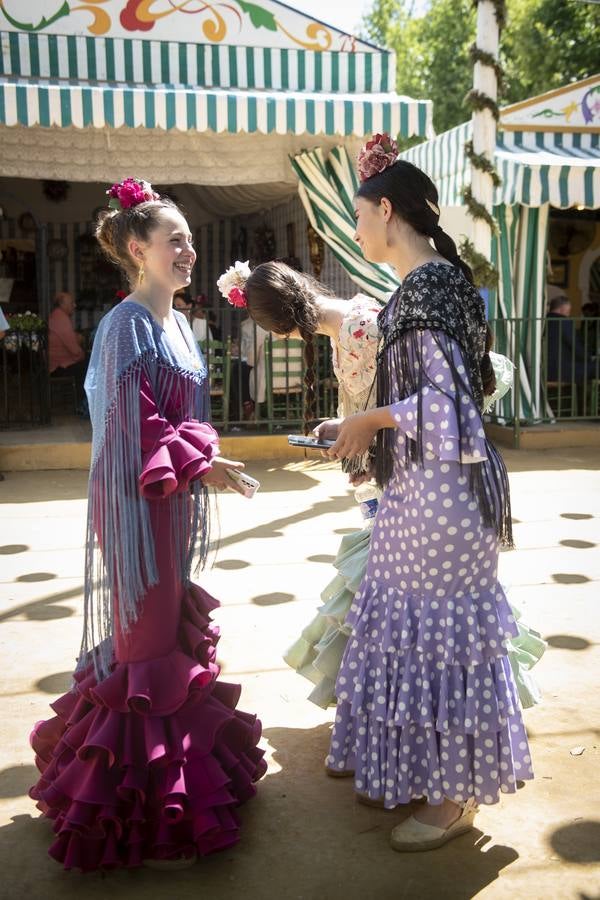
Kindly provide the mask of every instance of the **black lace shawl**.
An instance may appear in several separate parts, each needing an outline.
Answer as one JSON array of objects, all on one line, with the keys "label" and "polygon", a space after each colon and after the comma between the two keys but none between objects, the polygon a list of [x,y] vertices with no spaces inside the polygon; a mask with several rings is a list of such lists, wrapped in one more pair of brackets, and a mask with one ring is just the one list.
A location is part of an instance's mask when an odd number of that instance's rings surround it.
[{"label": "black lace shawl", "polygon": [[[483,300],[474,286],[469,283],[461,271],[454,266],[431,262],[415,269],[408,275],[378,317],[381,338],[377,361],[377,406],[385,407],[417,393],[417,439],[406,438],[406,465],[413,461],[422,466],[424,459],[422,390],[427,385],[440,390],[428,377],[421,364],[421,338],[424,331],[429,331],[448,363],[454,383],[454,393],[447,397],[455,406],[461,452],[461,467],[463,452],[469,444],[461,418],[461,400],[466,394],[481,412],[484,399],[480,365],[485,350],[486,322]],[[486,441],[487,461],[469,462],[470,488],[479,505],[484,525],[495,529],[503,544],[512,546],[509,483],[503,460],[491,443]],[[380,429],[377,435],[376,476],[379,484],[383,489],[393,473],[395,429]],[[464,365],[456,366],[448,339],[453,339],[460,348]]]}]

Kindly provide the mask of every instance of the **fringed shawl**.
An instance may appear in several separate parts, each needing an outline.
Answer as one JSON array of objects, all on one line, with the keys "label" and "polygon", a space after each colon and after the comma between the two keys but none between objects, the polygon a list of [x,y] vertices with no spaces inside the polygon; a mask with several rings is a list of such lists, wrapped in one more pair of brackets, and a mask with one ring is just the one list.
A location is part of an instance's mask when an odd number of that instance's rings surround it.
[{"label": "fringed shawl", "polygon": [[[448,364],[453,382],[453,391],[444,395],[454,403],[458,429],[459,463],[469,464],[470,488],[478,502],[484,526],[494,527],[502,543],[512,547],[512,534],[508,477],[502,459],[490,442],[486,441],[487,460],[473,462],[466,451],[468,438],[461,413],[461,399],[467,396],[481,414],[485,402],[479,365],[485,351],[486,321],[483,300],[475,288],[466,279],[461,271],[453,266],[431,262],[417,268],[408,275],[379,316],[379,327],[382,334],[378,355],[378,407],[388,406],[413,395],[417,395],[417,415],[416,438],[406,438],[405,465],[415,462],[423,466],[424,454],[423,388],[427,386],[435,390],[441,390],[428,376],[422,363],[421,336],[427,330]],[[394,458],[394,429],[381,429],[377,434],[376,473],[378,484],[383,488],[391,477]],[[456,365],[448,339],[457,342],[464,363]]]},{"label": "fringed shawl", "polygon": [[[144,307],[132,301],[124,301],[101,320],[96,337],[85,383],[93,429],[91,470],[89,479],[84,598],[84,628],[79,666],[88,665],[91,654],[99,677],[107,676],[112,660],[116,610],[120,629],[125,633],[138,618],[143,595],[159,581],[148,501],[142,495],[139,482],[142,465],[140,395],[142,382],[150,384],[158,411],[163,416],[167,400],[177,390],[180,420],[206,421],[209,410],[208,378],[206,366],[183,315],[175,313],[189,349],[188,355],[170,345],[163,330]],[[158,502],[168,504],[174,531],[175,557],[172,564],[179,569],[183,583],[189,580],[194,557],[204,562],[208,550],[209,534],[207,491],[194,481],[190,491],[176,492]]]}]

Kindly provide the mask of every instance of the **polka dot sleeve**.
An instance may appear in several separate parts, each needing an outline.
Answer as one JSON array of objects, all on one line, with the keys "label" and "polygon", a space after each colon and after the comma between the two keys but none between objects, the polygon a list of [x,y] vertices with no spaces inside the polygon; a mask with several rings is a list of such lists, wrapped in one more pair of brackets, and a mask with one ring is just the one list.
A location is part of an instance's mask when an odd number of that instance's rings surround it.
[{"label": "polka dot sleeve", "polygon": [[[424,449],[434,453],[440,460],[469,462],[480,462],[487,459],[486,442],[480,412],[467,392],[458,397],[449,362],[450,358],[459,375],[466,377],[465,363],[460,348],[456,342],[444,334],[424,331],[421,337],[421,348],[420,359],[415,361],[415,365],[422,366],[424,386],[421,391],[423,443]],[[396,426],[409,438],[417,440],[417,414],[419,397],[416,393],[390,406]]]}]

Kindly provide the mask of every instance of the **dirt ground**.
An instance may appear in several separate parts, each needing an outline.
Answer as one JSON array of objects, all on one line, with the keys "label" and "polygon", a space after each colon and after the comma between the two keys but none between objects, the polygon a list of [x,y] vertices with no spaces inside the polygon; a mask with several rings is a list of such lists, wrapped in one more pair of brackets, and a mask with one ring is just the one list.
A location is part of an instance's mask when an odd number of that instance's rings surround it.
[{"label": "dirt ground", "polygon": [[46,855],[51,833],[26,793],[37,777],[27,739],[34,721],[49,716],[48,703],[66,689],[80,639],[86,473],[74,471],[8,473],[0,488],[0,648],[3,664],[0,722],[0,897],[4,900],[101,900],[185,900],[193,898],[261,900],[387,900],[472,897],[595,900],[600,896],[600,469],[597,449],[505,453],[511,474],[517,551],[501,555],[501,577],[527,622],[544,634],[550,646],[537,671],[544,695],[543,704],[525,713],[537,780],[478,815],[475,831],[433,852],[409,855],[391,852],[387,837],[400,816],[354,803],[352,781],[327,779],[322,770],[333,711],[324,712],[306,701],[309,685],[284,665],[281,654],[313,614],[322,588],[333,575],[331,564],[342,534],[359,526],[359,512],[339,470],[325,463],[251,463],[247,469],[263,483],[252,502],[233,494],[220,497],[220,547],[214,565],[200,580],[224,604],[216,617],[224,635],[218,649],[224,678],[244,684],[240,708],[260,713],[270,767],[254,800],[243,809],[242,841],[236,848],[203,860],[190,870],[167,875],[144,870],[83,876],[65,872]]}]

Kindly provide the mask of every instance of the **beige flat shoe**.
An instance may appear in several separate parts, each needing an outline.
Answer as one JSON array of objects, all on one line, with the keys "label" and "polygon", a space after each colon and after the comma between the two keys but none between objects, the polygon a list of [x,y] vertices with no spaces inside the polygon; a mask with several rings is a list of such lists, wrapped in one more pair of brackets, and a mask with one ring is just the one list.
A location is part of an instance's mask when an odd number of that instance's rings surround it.
[{"label": "beige flat shoe", "polygon": [[152,869],[166,872],[183,870],[194,866],[197,861],[197,854],[188,857],[182,856],[178,858],[168,859],[155,859],[149,858],[143,860],[143,866]]},{"label": "beige flat shoe", "polygon": [[456,837],[469,831],[473,828],[475,814],[479,810],[474,800],[470,799],[464,806],[458,819],[446,829],[420,822],[412,816],[394,828],[391,834],[390,842],[393,849],[399,852],[417,852],[435,849],[443,845]]}]

